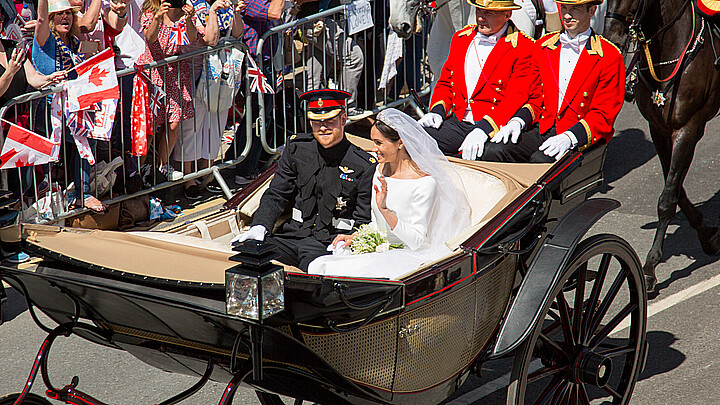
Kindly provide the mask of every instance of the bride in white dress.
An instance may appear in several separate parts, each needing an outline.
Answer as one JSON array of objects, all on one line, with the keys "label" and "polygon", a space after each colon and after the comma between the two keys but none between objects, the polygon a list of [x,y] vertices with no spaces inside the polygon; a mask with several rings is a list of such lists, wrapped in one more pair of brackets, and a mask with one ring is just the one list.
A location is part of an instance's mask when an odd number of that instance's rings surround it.
[{"label": "bride in white dress", "polygon": [[[415,120],[400,111],[390,108],[379,113],[375,124],[371,130],[371,138],[374,143],[373,152],[377,155],[378,164],[374,178],[371,203],[373,224],[387,235],[390,244],[402,243],[404,247],[380,253],[369,253],[357,255],[331,255],[319,257],[310,263],[308,273],[324,275],[381,278],[396,278],[417,268],[423,263],[438,259],[450,253],[450,249],[445,245],[447,241],[470,225],[470,209],[459,175],[439,149],[435,140],[429,136]],[[355,235],[338,235],[333,242],[332,249],[337,253],[350,246]]]}]

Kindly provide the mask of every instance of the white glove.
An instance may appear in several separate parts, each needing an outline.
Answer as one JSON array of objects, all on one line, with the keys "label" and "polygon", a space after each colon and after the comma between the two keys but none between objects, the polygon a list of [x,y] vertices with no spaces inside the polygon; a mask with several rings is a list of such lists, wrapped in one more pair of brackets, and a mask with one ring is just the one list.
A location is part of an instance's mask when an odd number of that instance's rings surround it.
[{"label": "white glove", "polygon": [[567,132],[551,137],[544,141],[542,145],[539,148],[539,150],[543,151],[545,155],[553,157],[557,160],[568,150],[572,147],[572,141],[570,136]]},{"label": "white glove", "polygon": [[326,250],[333,253],[331,255],[342,256],[348,255],[352,253],[350,250],[345,248],[345,241],[339,241],[336,246],[332,246],[334,245],[332,243],[327,246]]},{"label": "white glove", "polygon": [[506,125],[499,129],[497,133],[491,138],[491,142],[498,143],[502,142],[505,144],[507,144],[509,138],[512,143],[516,143],[520,135],[523,125],[520,120],[516,119],[511,119]]},{"label": "white glove", "polygon": [[240,234],[235,237],[231,240],[231,244],[240,243],[245,241],[249,239],[260,241],[264,241],[265,235],[267,231],[265,227],[261,225],[257,225],[250,227],[247,231]]},{"label": "white glove", "polygon": [[458,150],[462,153],[462,159],[469,160],[475,160],[483,155],[484,145],[488,139],[488,135],[481,129],[475,128],[468,134]]},{"label": "white glove", "polygon": [[443,122],[442,116],[436,113],[431,112],[426,114],[418,120],[419,124],[424,127],[431,127],[437,129],[440,127]]}]

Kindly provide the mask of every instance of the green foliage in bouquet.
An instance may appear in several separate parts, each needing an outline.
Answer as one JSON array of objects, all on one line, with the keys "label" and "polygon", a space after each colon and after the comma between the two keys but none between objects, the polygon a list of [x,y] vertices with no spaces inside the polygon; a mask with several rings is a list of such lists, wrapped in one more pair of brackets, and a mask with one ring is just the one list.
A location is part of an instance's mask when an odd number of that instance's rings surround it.
[{"label": "green foliage in bouquet", "polygon": [[352,240],[351,249],[353,254],[358,254],[387,251],[391,249],[403,249],[403,244],[390,244],[387,239],[387,235],[379,230],[372,224],[365,224],[360,226],[356,235]]}]

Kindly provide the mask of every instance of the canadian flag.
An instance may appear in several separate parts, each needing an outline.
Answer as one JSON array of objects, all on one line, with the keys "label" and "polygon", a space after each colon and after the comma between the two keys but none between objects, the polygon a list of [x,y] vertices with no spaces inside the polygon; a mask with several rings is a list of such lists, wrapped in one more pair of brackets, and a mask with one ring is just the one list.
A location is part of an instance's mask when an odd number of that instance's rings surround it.
[{"label": "canadian flag", "polygon": [[67,81],[66,86],[68,95],[69,111],[72,112],[91,108],[94,104],[106,100],[119,99],[120,95],[114,61],[114,54],[111,48],[108,48],[75,67],[78,76],[76,80]]},{"label": "canadian flag", "polygon": [[51,155],[54,144],[48,139],[10,122],[2,120],[10,125],[0,156],[0,169],[5,169],[37,165],[49,163],[52,160]]}]

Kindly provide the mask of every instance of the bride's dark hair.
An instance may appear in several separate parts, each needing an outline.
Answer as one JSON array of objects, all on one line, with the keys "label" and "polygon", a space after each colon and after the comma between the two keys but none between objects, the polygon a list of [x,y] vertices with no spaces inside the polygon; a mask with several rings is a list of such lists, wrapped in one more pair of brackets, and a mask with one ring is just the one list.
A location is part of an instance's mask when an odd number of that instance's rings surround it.
[{"label": "bride's dark hair", "polygon": [[374,125],[383,135],[387,139],[394,143],[399,141],[400,137],[398,132],[387,124],[380,120],[376,120]]}]

